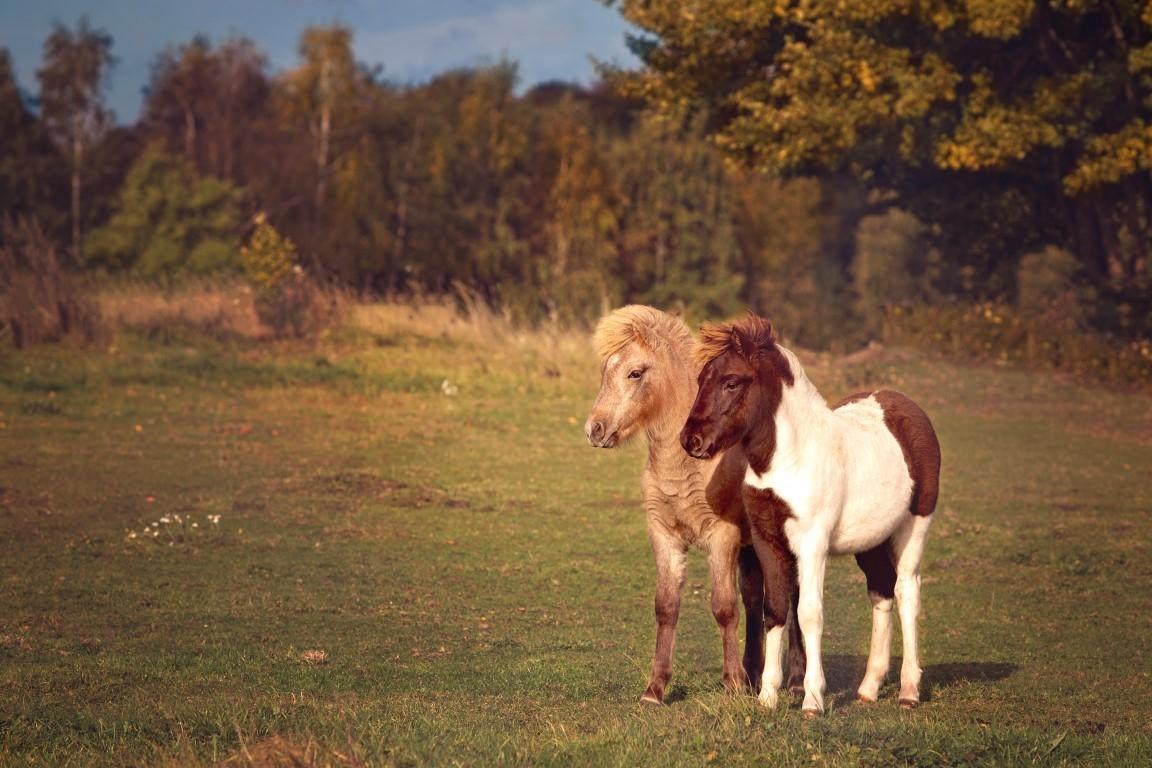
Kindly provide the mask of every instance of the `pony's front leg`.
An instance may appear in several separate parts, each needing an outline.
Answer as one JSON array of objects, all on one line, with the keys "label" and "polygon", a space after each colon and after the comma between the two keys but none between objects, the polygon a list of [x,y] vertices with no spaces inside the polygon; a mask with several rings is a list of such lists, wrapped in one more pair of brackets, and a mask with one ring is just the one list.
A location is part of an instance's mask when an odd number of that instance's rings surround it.
[{"label": "pony's front leg", "polygon": [[799,581],[799,598],[797,618],[803,637],[807,660],[802,708],[806,717],[812,717],[824,712],[823,698],[825,683],[821,653],[823,622],[823,591],[828,549],[828,535],[822,531],[804,533],[796,550]]},{"label": "pony's front leg", "polygon": [[648,685],[641,698],[641,702],[662,704],[666,687],[670,679],[673,652],[684,576],[686,557],[686,547],[678,538],[659,528],[650,527],[649,536],[653,551],[657,570],[657,582],[655,600],[655,611],[657,626],[655,650]]},{"label": "pony's front leg", "polygon": [[[758,699],[765,707],[773,708],[778,704],[780,686],[783,681],[782,650],[785,630],[796,592],[796,569],[795,558],[782,539],[767,540],[758,535],[754,539],[754,546],[759,557],[764,578],[765,659]],[[800,642],[793,641],[790,645],[790,667],[796,664],[798,658],[800,666],[804,667],[804,651]]]},{"label": "pony's front leg", "polygon": [[737,592],[737,565],[741,544],[741,534],[737,525],[718,525],[710,530],[708,555],[712,582],[711,606],[714,617],[721,630],[723,650],[723,680],[725,688],[732,694],[749,690],[748,678],[741,661],[738,637],[739,614]]},{"label": "pony's front leg", "polygon": [[743,666],[753,693],[758,692],[765,661],[764,652],[764,579],[759,559],[752,545],[741,548],[739,556],[739,576],[740,590],[745,611],[745,645],[743,659]]}]

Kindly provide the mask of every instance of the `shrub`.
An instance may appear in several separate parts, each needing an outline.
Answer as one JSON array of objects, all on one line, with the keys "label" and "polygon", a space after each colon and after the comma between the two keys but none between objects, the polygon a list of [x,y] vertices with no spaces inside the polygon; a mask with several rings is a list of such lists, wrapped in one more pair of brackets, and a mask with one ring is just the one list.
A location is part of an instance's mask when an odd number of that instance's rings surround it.
[{"label": "shrub", "polygon": [[1064,250],[1050,246],[1041,251],[1024,255],[1019,264],[1017,282],[1018,290],[1017,307],[1022,316],[1069,331],[1085,328],[1090,314],[1093,297],[1091,292],[1079,284],[1080,266],[1075,256]]},{"label": "shrub", "polygon": [[935,298],[934,283],[938,280],[939,254],[929,248],[924,227],[911,213],[893,208],[880,215],[870,216],[861,220],[856,233],[856,251],[852,269],[853,287],[857,297],[856,308],[870,334],[878,332],[883,322],[886,307],[899,303],[929,303]]},{"label": "shrub", "polygon": [[1152,344],[1147,340],[1121,342],[1100,334],[1083,331],[1039,317],[1028,317],[1006,304],[986,303],[971,305],[955,303],[890,307],[885,320],[885,340],[890,343],[929,349],[951,357],[1016,364],[1056,370],[1117,383],[1152,384]]},{"label": "shrub", "polygon": [[268,326],[276,337],[302,337],[335,323],[341,314],[340,301],[334,293],[324,291],[310,279],[296,261],[296,248],[293,242],[279,233],[267,220],[265,214],[261,213],[255,217],[255,227],[247,245],[241,248],[241,263],[245,274],[255,293],[256,310],[260,320]]},{"label": "shrub", "polygon": [[103,339],[103,325],[98,307],[81,293],[74,280],[61,267],[54,244],[46,235],[36,221],[22,218],[15,221],[6,218],[0,226],[0,335],[7,336],[16,349],[39,343],[60,341],[67,337],[74,337],[90,343]]}]

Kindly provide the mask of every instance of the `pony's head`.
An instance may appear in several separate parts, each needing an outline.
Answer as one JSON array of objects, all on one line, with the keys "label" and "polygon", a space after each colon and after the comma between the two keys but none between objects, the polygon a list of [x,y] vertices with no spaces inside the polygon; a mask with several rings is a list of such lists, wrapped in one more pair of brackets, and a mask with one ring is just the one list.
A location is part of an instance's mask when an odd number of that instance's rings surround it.
[{"label": "pony's head", "polygon": [[699,391],[680,436],[681,445],[693,457],[706,459],[743,441],[758,419],[773,419],[782,397],[783,387],[795,383],[791,367],[777,345],[772,327],[767,320],[750,313],[741,322],[706,324],[701,328],[701,340],[696,350],[697,360],[703,366],[698,376]]},{"label": "pony's head", "polygon": [[594,344],[602,361],[601,388],[585,425],[585,433],[590,444],[595,447],[612,448],[629,438],[659,415],[667,403],[676,378],[687,378],[689,389],[691,384],[690,351],[693,343],[690,331],[679,318],[647,306],[631,305],[616,310],[600,320],[594,334]]}]

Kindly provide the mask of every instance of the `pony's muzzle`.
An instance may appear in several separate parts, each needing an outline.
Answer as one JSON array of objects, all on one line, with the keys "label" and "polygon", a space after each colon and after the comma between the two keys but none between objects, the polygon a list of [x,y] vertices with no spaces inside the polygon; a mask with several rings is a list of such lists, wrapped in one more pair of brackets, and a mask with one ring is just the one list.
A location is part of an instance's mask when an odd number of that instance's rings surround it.
[{"label": "pony's muzzle", "polygon": [[601,421],[590,418],[585,426],[585,433],[589,444],[595,447],[610,448],[614,446],[616,442],[617,433],[615,431],[608,435],[606,425]]},{"label": "pony's muzzle", "polygon": [[687,453],[695,458],[702,459],[710,458],[713,452],[713,444],[710,443],[706,445],[701,435],[695,431],[685,427],[680,436],[680,441],[682,446]]}]

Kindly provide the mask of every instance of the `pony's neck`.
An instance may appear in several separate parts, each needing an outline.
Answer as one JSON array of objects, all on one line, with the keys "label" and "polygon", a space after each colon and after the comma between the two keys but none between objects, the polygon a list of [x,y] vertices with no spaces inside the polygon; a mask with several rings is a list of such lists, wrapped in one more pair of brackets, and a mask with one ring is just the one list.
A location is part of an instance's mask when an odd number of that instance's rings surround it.
[{"label": "pony's neck", "polygon": [[690,412],[696,394],[695,371],[685,355],[671,354],[668,367],[669,374],[664,383],[660,406],[655,416],[646,426],[646,435],[649,455],[648,460],[649,467],[659,475],[676,474],[691,460],[680,444],[679,435]]},{"label": "pony's neck", "polygon": [[793,383],[789,385],[783,381],[779,401],[771,418],[764,414],[749,433],[744,442],[751,472],[762,475],[772,468],[782,468],[799,457],[804,447],[819,440],[830,409],[806,375],[796,356],[789,350],[778,346],[792,373]]}]

